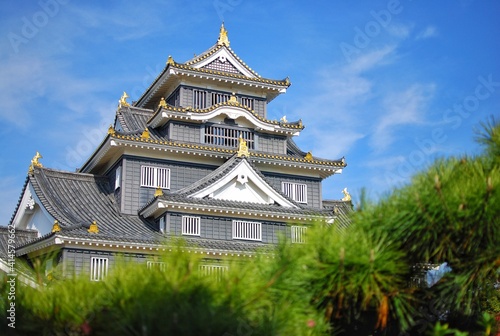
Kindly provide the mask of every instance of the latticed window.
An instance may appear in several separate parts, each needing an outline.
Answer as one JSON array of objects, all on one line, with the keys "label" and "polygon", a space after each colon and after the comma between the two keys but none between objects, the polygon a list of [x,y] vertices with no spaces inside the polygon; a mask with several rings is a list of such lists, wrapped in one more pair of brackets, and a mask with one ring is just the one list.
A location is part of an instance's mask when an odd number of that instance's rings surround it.
[{"label": "latticed window", "polygon": [[200,217],[190,216],[182,216],[182,234],[185,235],[194,235],[199,236],[200,234]]},{"label": "latticed window", "polygon": [[245,106],[253,110],[254,108],[254,100],[253,98],[243,97],[240,99],[240,103],[244,106]]},{"label": "latticed window", "polygon": [[230,147],[234,148],[238,146],[240,136],[246,141],[249,149],[254,149],[254,135],[251,131],[241,130],[211,125],[207,125],[205,128],[205,143],[210,144],[221,146]]},{"label": "latticed window", "polygon": [[166,168],[155,167],[149,166],[141,166],[141,186],[146,187],[160,188],[165,189],[170,189],[170,169]]},{"label": "latticed window", "polygon": [[305,184],[286,182],[282,182],[282,189],[283,193],[292,199],[300,203],[307,203],[307,185]]},{"label": "latticed window", "polygon": [[104,279],[107,275],[108,271],[108,258],[95,257],[91,257],[90,274],[90,280],[93,281],[100,281]]},{"label": "latticed window", "polygon": [[165,262],[157,261],[147,261],[147,268],[150,269],[156,269],[162,271],[166,270],[165,269]]},{"label": "latticed window", "polygon": [[193,107],[199,109],[203,109],[207,107],[207,92],[202,90],[193,90]]},{"label": "latticed window", "polygon": [[232,233],[233,239],[240,239],[253,240],[262,241],[262,224],[259,222],[253,222],[237,220],[232,220]]},{"label": "latticed window", "polygon": [[292,243],[305,243],[305,236],[307,229],[307,227],[301,226],[291,226],[291,239]]},{"label": "latticed window", "polygon": [[223,276],[228,270],[228,266],[222,265],[200,265],[199,268],[200,273],[205,276],[210,276],[214,277],[218,280],[220,281]]},{"label": "latticed window", "polygon": [[219,103],[223,103],[228,101],[230,97],[230,95],[228,94],[213,92],[211,94],[212,101],[212,105],[218,104]]}]

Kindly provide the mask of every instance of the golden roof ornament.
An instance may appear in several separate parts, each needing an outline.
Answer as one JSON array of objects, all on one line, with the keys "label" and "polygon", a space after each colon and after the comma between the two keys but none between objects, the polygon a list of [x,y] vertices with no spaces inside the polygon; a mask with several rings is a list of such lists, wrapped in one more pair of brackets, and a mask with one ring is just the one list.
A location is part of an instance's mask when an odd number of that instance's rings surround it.
[{"label": "golden roof ornament", "polygon": [[163,191],[161,187],[157,187],[154,194],[155,199],[156,197],[160,197],[163,196]]},{"label": "golden roof ornament", "polygon": [[110,125],[108,129],[107,134],[114,136],[115,134],[115,130],[113,126],[114,125]]},{"label": "golden roof ornament", "polygon": [[39,161],[39,159],[43,158],[41,154],[37,151],[35,155],[31,161],[31,163],[29,167],[28,173],[31,174],[33,173],[35,167],[38,168],[44,167],[43,166]]},{"label": "golden roof ornament", "polygon": [[129,99],[129,97],[125,91],[124,91],[122,96],[121,97],[119,101],[119,107],[127,106],[131,106],[130,105],[126,100],[128,97]]},{"label": "golden roof ornament", "polygon": [[96,233],[96,235],[99,231],[97,224],[98,223],[94,220],[90,225],[89,229],[88,230],[89,233]]},{"label": "golden roof ornament", "polygon": [[58,220],[55,220],[51,231],[53,233],[58,232],[62,231],[61,230]]},{"label": "golden roof ornament", "polygon": [[227,31],[224,26],[224,23],[222,23],[220,30],[219,37],[217,43],[219,45],[224,45],[227,47],[229,47],[230,43],[228,38]]},{"label": "golden roof ornament", "polygon": [[169,55],[166,63],[168,65],[174,65],[175,62],[174,61],[171,55]]},{"label": "golden roof ornament", "polygon": [[142,139],[148,139],[150,138],[150,134],[148,128],[146,127],[142,133],[141,136]]},{"label": "golden roof ornament", "polygon": [[304,157],[304,159],[308,161],[312,161],[313,159],[313,157],[311,151],[309,151]]},{"label": "golden roof ornament", "polygon": [[285,114],[280,120],[280,122],[284,124],[288,123],[286,116]]},{"label": "golden roof ornament", "polygon": [[160,101],[158,105],[159,108],[167,108],[167,104],[164,97],[161,97]]},{"label": "golden roof ornament", "polygon": [[247,143],[242,137],[240,134],[239,141],[238,149],[237,153],[237,157],[241,157],[244,156],[249,157],[249,153]]},{"label": "golden roof ornament", "polygon": [[345,201],[351,201],[351,196],[347,190],[347,188],[344,188],[342,191],[342,192],[344,195],[344,197],[340,200]]}]

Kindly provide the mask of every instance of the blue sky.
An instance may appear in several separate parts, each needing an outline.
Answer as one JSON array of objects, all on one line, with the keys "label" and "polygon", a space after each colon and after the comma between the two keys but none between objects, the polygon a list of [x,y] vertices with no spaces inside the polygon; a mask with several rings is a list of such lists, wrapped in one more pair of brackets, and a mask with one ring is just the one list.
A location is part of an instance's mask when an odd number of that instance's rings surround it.
[{"label": "blue sky", "polygon": [[302,119],[306,128],[296,140],[301,148],[318,156],[334,159],[345,156],[348,165],[342,174],[328,178],[323,185],[324,198],[339,199],[343,188],[347,186],[356,201],[363,186],[373,199],[408,181],[412,173],[425,167],[437,157],[479,153],[479,148],[473,141],[475,129],[490,116],[500,117],[500,55],[498,37],[500,30],[500,2],[472,0],[329,1],[308,2],[231,0],[201,1],[151,1],[147,3],[108,1],[43,0],[38,2],[6,2],[0,14],[0,138],[3,145],[0,150],[0,224],[7,225],[20,194],[30,161],[37,150],[42,154],[43,166],[74,171],[96,147],[114,118],[117,102],[124,90],[136,100],[164,66],[169,54],[182,63],[216,43],[221,22],[225,22],[232,48],[246,63],[264,77],[278,79],[289,76],[292,84],[287,93],[274,100],[268,107],[269,119],[278,119],[286,114],[288,120]]}]

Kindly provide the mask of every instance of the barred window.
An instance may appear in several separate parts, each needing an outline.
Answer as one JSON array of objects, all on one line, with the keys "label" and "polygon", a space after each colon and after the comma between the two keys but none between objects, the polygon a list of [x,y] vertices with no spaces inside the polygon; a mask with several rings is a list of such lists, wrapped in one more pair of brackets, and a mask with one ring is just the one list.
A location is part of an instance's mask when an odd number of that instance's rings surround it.
[{"label": "barred window", "polygon": [[170,169],[166,168],[162,168],[149,166],[141,166],[141,186],[146,187],[158,188],[159,187],[163,189],[170,189]]},{"label": "barred window", "polygon": [[104,279],[107,275],[108,271],[108,258],[95,257],[91,257],[90,274],[90,280],[93,281],[100,281]]},{"label": "barred window", "polygon": [[222,265],[200,265],[199,268],[200,273],[204,276],[210,276],[215,277],[219,282],[223,276],[228,270],[228,266]]},{"label": "barred window", "polygon": [[289,197],[297,202],[302,203],[307,203],[307,185],[305,184],[286,182],[282,182],[282,189],[283,193]]},{"label": "barred window", "polygon": [[242,239],[251,240],[262,241],[262,224],[259,222],[253,222],[237,220],[232,220],[232,233],[233,239]]},{"label": "barred window", "polygon": [[150,269],[154,269],[162,271],[166,270],[165,269],[165,262],[155,261],[147,261],[147,268]]},{"label": "barred window", "polygon": [[245,97],[241,97],[240,102],[242,105],[247,107],[251,109],[252,111],[254,108],[254,99],[252,98]]},{"label": "barred window", "polygon": [[185,235],[194,235],[199,236],[200,234],[200,217],[188,216],[182,216],[182,234]]},{"label": "barred window", "polygon": [[213,92],[211,94],[212,101],[212,105],[218,104],[219,103],[223,103],[228,101],[230,97],[230,95],[228,94]]},{"label": "barred window", "polygon": [[193,107],[199,109],[203,109],[207,107],[207,92],[202,90],[195,90],[197,89],[193,90]]},{"label": "barred window", "polygon": [[239,139],[240,135],[246,142],[249,149],[254,149],[254,135],[251,131],[241,130],[223,127],[211,125],[205,125],[205,143],[210,144],[234,148],[238,147]]},{"label": "barred window", "polygon": [[291,229],[291,239],[292,243],[305,243],[305,236],[307,229],[307,227],[301,226],[292,226]]}]

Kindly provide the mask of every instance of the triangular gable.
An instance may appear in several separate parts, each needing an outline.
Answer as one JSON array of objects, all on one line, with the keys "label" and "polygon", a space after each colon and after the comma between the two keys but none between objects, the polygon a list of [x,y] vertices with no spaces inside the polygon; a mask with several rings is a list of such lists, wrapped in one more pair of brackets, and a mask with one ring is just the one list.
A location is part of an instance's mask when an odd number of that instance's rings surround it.
[{"label": "triangular gable", "polygon": [[188,197],[199,198],[208,198],[220,200],[247,202],[261,204],[277,204],[284,207],[291,208],[298,208],[298,206],[284,196],[267,183],[250,164],[246,159],[242,159],[239,163],[229,171],[225,173],[222,177],[209,185],[188,195]]},{"label": "triangular gable", "polygon": [[237,73],[248,77],[255,78],[257,77],[241,60],[236,58],[234,54],[224,46],[222,46],[215,52],[209,56],[199,61],[195,62],[191,64],[188,63],[191,67],[199,69],[200,68],[205,68],[224,72]]}]

